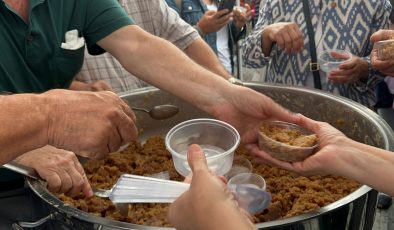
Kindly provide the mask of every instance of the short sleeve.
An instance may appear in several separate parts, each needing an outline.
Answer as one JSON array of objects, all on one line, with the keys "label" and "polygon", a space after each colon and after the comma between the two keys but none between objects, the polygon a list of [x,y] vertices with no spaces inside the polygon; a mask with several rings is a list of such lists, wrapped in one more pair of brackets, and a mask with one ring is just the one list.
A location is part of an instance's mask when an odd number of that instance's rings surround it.
[{"label": "short sleeve", "polygon": [[96,45],[96,43],[105,37],[117,30],[125,26],[134,24],[134,22],[127,14],[121,6],[116,0],[96,0],[92,1],[88,1],[86,12],[86,19],[84,27],[84,36],[87,43],[87,47],[90,54],[97,55],[105,52],[102,48]]},{"label": "short sleeve", "polygon": [[179,48],[183,50],[196,40],[200,38],[198,33],[191,25],[187,23],[180,17],[176,11],[169,7],[165,1],[159,1],[156,5],[153,13],[157,16],[153,18],[154,22],[156,28],[159,28],[157,35],[171,42]]}]

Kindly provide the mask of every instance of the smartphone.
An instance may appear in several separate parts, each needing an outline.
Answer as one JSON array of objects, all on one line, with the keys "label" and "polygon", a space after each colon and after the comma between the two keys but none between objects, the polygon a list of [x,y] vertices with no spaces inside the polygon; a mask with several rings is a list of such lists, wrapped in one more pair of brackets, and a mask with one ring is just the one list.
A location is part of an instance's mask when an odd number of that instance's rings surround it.
[{"label": "smartphone", "polygon": [[223,10],[224,9],[228,9],[230,13],[231,12],[232,12],[235,5],[235,1],[237,0],[221,0],[219,3],[219,5],[217,11]]}]

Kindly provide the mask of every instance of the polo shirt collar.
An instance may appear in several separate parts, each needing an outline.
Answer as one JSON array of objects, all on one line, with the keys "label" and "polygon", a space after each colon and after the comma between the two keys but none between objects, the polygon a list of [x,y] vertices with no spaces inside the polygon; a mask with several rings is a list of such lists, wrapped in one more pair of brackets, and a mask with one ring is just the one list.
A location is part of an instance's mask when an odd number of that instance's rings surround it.
[{"label": "polo shirt collar", "polygon": [[[47,0],[29,0],[29,11],[30,11],[36,6],[45,2]],[[6,4],[4,0],[1,0],[1,2],[2,6],[6,7]]]}]

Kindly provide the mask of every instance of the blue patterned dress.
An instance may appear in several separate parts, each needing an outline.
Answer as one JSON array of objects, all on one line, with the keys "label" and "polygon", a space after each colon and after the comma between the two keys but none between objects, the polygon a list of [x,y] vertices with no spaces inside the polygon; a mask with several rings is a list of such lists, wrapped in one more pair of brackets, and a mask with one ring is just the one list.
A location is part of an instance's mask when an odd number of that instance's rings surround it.
[{"label": "blue patterned dress", "polygon": [[[310,57],[309,46],[309,41],[302,5],[302,0],[267,0],[263,8],[260,9],[258,21],[253,31],[245,40],[242,46],[243,50],[243,58],[245,66],[253,68],[259,68],[268,65],[268,69],[267,76],[263,76],[263,81],[269,83],[313,87],[310,80],[313,76],[309,68]],[[389,18],[391,6],[389,1],[381,0],[309,0],[313,25],[316,32],[319,18],[321,18],[322,37],[321,42],[324,50],[329,49],[344,49],[360,57],[368,57],[373,47],[369,39],[374,32],[380,29],[389,27]],[[265,57],[262,52],[262,45],[261,32],[266,26],[278,22],[294,22],[298,24],[304,35],[304,50],[297,54],[286,54],[282,49],[274,44],[269,57]],[[325,74],[320,70],[323,89],[336,94],[349,98],[369,107],[373,106],[375,102],[374,88],[375,84],[382,77],[375,71],[371,71],[367,81],[360,81],[350,84],[335,84],[326,81]],[[336,6],[332,8],[332,2],[336,2]]]}]

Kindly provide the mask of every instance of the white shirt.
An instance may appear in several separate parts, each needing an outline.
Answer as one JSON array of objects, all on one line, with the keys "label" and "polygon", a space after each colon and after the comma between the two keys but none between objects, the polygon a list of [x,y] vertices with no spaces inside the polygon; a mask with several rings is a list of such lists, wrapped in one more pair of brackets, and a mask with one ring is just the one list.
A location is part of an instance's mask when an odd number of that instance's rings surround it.
[{"label": "white shirt", "polygon": [[[124,0],[120,2],[127,13],[133,18],[134,22],[148,32],[165,39],[171,42],[182,50],[186,48],[199,38],[198,32],[191,26],[180,18],[176,11],[170,8],[164,0]],[[97,56],[90,56],[86,50],[85,55],[85,61],[80,73],[75,80],[77,80],[89,83],[99,80],[104,80],[108,82],[116,93],[132,90],[143,87],[148,86],[148,84],[137,78],[124,69],[116,59],[107,53]]]},{"label": "white shirt", "polygon": [[[220,61],[227,71],[230,73],[232,72],[231,58],[229,44],[229,30],[227,25],[226,25],[216,32],[217,33],[216,38],[216,44],[218,53],[218,57]],[[215,5],[207,5],[207,9],[210,10],[217,10],[217,6]]]}]

